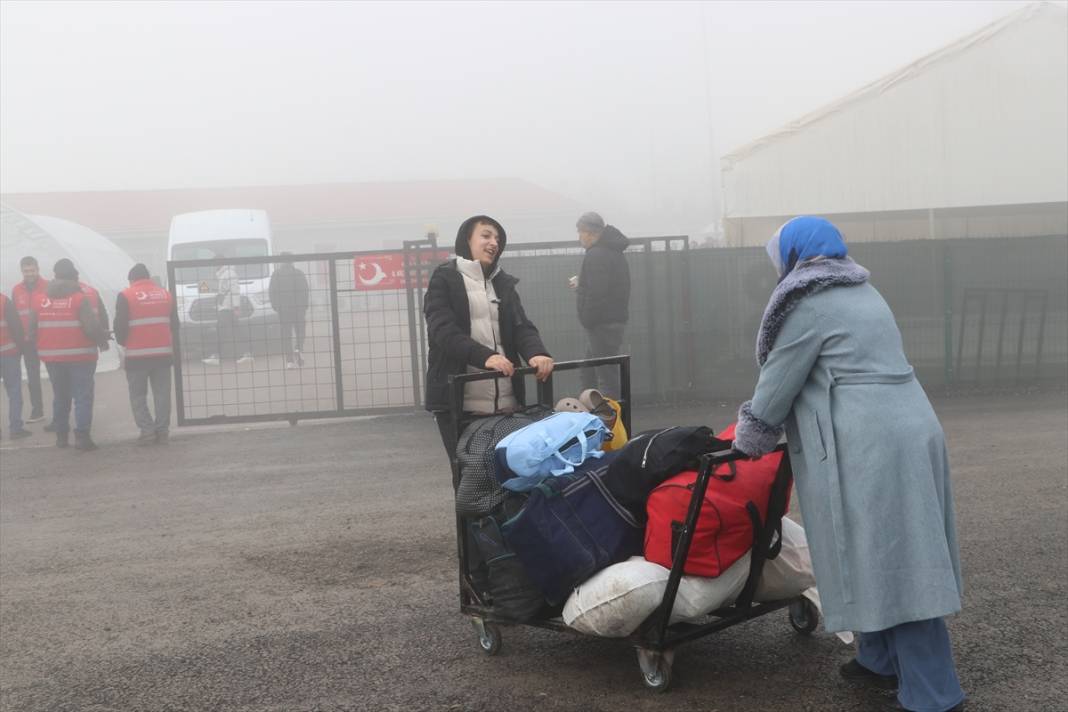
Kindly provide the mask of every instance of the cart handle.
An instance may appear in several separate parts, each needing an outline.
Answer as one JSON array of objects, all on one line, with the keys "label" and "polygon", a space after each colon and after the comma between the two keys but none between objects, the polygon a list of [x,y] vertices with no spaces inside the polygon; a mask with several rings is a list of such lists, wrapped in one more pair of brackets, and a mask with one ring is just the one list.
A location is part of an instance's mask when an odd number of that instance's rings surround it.
[{"label": "cart handle", "polygon": [[[583,367],[589,367],[620,364],[629,359],[629,356],[609,356],[589,359],[555,362],[553,372],[579,369]],[[475,373],[455,374],[447,376],[450,384],[471,382],[503,377],[501,372],[493,370],[481,370]],[[527,367],[516,368],[513,375],[520,376],[535,375],[537,371],[535,367],[525,366]]]},{"label": "cart handle", "polygon": [[[718,451],[701,455],[699,459],[699,471],[714,468],[720,465],[746,459],[756,459],[743,452],[732,448],[732,449]],[[777,452],[785,452],[787,445],[784,443],[778,445],[766,454]]]}]

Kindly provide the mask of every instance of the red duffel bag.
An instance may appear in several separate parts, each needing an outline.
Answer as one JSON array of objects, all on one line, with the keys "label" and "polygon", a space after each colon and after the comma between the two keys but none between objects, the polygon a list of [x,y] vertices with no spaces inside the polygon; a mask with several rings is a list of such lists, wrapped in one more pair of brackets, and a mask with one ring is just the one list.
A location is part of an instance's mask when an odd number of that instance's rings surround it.
[{"label": "red duffel bag", "polygon": [[[684,569],[684,574],[711,577],[717,577],[754,547],[754,518],[758,515],[760,526],[766,521],[772,487],[784,452],[774,452],[756,460],[740,460],[718,466],[710,478]],[[647,500],[648,519],[645,530],[644,555],[647,560],[668,568],[672,566],[674,552],[684,525],[698,472],[685,471],[666,480],[653,490]],[[734,424],[715,437],[732,442],[734,436]],[[790,492],[787,488],[783,512],[788,506]]]}]

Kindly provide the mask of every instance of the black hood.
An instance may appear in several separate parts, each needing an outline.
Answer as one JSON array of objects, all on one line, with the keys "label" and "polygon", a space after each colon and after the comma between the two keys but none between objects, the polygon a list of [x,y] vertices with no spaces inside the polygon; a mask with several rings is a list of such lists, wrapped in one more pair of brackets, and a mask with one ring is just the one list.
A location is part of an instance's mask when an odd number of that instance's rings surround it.
[{"label": "black hood", "polygon": [[505,230],[498,221],[485,215],[476,215],[465,220],[458,229],[454,250],[455,254],[468,260],[472,259],[469,244],[469,239],[474,226],[479,223],[483,223],[491,225],[497,230],[499,239],[498,241],[499,247],[494,264],[498,262],[506,247],[507,237]]},{"label": "black hood", "polygon": [[625,236],[615,227],[611,225],[607,225],[603,230],[601,236],[592,247],[602,247],[616,250],[622,253],[629,245],[629,239]]},{"label": "black hood", "polygon": [[60,279],[55,279],[49,283],[47,289],[47,296],[51,298],[63,298],[82,290],[79,281]]}]

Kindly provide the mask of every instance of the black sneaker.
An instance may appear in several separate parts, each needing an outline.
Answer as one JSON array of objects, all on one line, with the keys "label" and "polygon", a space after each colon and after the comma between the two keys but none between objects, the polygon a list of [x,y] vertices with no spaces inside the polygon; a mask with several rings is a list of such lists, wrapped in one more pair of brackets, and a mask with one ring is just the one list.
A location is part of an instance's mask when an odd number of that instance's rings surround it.
[{"label": "black sneaker", "polygon": [[874,672],[863,666],[855,658],[840,666],[839,671],[842,677],[847,680],[863,682],[874,686],[881,689],[890,690],[898,689],[898,678],[894,675],[882,675]]},{"label": "black sneaker", "polygon": [[140,436],[136,439],[136,444],[140,446],[150,445],[156,443],[156,437],[155,433],[151,432],[142,432]]}]

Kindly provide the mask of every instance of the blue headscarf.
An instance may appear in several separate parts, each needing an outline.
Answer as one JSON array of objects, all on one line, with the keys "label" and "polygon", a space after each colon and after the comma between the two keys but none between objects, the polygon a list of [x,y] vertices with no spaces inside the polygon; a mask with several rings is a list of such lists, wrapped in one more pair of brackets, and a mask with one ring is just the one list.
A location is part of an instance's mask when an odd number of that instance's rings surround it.
[{"label": "blue headscarf", "polygon": [[848,252],[840,231],[825,218],[802,216],[790,220],[780,227],[767,245],[767,253],[775,265],[781,279],[790,273],[799,262],[816,257],[823,257],[839,259],[846,257]]}]

